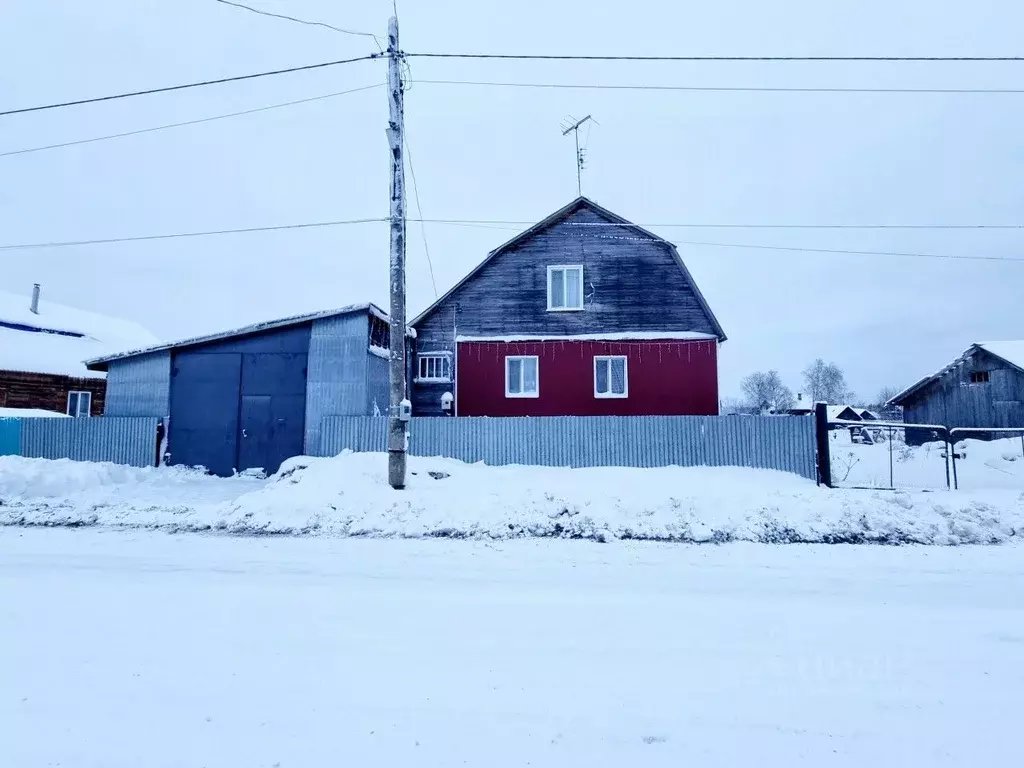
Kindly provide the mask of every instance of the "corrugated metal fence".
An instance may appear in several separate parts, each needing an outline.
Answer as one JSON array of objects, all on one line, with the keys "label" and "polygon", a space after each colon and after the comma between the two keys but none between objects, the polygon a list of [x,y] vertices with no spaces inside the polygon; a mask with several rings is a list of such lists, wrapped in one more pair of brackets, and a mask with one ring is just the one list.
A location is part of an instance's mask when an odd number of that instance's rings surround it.
[{"label": "corrugated metal fence", "polygon": [[[413,418],[410,427],[410,453],[419,456],[441,456],[492,465],[513,464],[580,467],[595,466],[742,466],[789,471],[811,479],[816,479],[814,417],[666,416],[640,416],[636,417],[502,417]],[[321,455],[332,456],[346,449],[357,451],[386,451],[386,418],[332,415],[322,421]]]},{"label": "corrugated metal fence", "polygon": [[111,462],[136,466],[149,466],[155,463],[157,426],[159,419],[147,417],[99,417],[95,418],[20,418],[20,454],[27,457],[55,459],[65,458],[82,461]]}]

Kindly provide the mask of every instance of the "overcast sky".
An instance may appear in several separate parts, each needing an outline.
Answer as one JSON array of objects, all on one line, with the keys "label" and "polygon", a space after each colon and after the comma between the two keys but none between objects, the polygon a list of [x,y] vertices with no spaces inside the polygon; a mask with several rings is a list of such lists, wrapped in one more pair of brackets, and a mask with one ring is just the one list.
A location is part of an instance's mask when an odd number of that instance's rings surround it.
[{"label": "overcast sky", "polygon": [[[408,139],[424,215],[435,218],[537,221],[576,196],[573,149],[558,127],[564,116],[592,114],[601,123],[590,131],[583,193],[635,223],[901,224],[912,223],[1023,223],[1024,95],[840,94],[515,89],[414,83],[406,98]],[[737,394],[743,374],[775,367],[795,390],[805,364],[819,355],[842,365],[853,388],[869,401],[883,385],[905,386],[977,341],[1024,337],[1024,263],[802,253],[684,244],[691,241],[1024,258],[1024,231],[679,229],[651,226],[678,248],[730,338],[722,348],[722,396]],[[387,216],[388,208],[387,100],[383,88],[192,126],[0,159],[0,244],[87,239]],[[407,51],[702,55],[1023,55],[1024,5],[1013,0],[873,0],[829,4],[819,0],[591,3],[400,0],[402,47]],[[291,313],[371,300],[387,307],[388,227],[380,224],[67,248],[0,252],[0,289],[30,293],[32,281],[43,283],[44,298],[138,320],[162,337],[181,337]],[[0,110],[356,56],[375,50],[371,39],[259,16],[209,0],[36,0],[8,4],[0,30]],[[411,59],[411,78],[512,82],[811,87],[1024,88],[1024,64],[684,63],[495,62]],[[127,131],[270,105],[383,82],[385,65],[379,61],[0,119],[0,152]],[[437,287],[442,293],[513,232],[495,228],[427,225]],[[324,0],[245,0],[259,7],[384,36],[392,6],[387,0],[347,3]],[[414,315],[434,299],[419,226],[409,224],[409,310]]]}]

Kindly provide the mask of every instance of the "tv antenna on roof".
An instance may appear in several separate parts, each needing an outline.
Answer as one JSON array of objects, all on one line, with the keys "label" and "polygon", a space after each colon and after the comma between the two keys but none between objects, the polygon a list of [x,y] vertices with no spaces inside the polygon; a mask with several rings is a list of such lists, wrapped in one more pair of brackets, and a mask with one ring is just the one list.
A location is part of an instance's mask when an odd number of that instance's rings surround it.
[{"label": "tv antenna on roof", "polygon": [[578,194],[582,197],[582,182],[581,184],[582,171],[585,165],[585,156],[586,148],[581,149],[579,141],[579,130],[582,125],[590,121],[597,123],[590,114],[580,120],[576,120],[570,114],[561,126],[563,129],[562,135],[564,136],[571,132],[575,134],[576,161],[577,167]]}]

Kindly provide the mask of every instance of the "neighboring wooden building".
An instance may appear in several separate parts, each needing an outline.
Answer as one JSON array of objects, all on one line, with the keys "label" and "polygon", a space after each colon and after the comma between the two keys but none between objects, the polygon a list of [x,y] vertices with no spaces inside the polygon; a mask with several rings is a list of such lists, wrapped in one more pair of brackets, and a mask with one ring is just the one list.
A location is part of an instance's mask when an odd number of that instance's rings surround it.
[{"label": "neighboring wooden building", "polygon": [[84,361],[100,354],[153,343],[156,339],[139,325],[47,302],[41,301],[39,286],[35,286],[31,298],[0,291],[0,407],[9,415],[35,410],[77,416],[94,416],[103,413],[106,384],[104,374],[87,370]]},{"label": "neighboring wooden building", "polygon": [[674,245],[581,197],[488,254],[482,263],[411,323],[417,332],[412,398],[414,415],[540,416],[579,415],[718,414],[718,344],[727,337],[683,263]]},{"label": "neighboring wooden building", "polygon": [[904,421],[908,423],[941,425],[949,428],[962,427],[1024,428],[1024,340],[973,344],[956,360],[933,374],[925,377],[890,400],[888,404],[902,406]]}]

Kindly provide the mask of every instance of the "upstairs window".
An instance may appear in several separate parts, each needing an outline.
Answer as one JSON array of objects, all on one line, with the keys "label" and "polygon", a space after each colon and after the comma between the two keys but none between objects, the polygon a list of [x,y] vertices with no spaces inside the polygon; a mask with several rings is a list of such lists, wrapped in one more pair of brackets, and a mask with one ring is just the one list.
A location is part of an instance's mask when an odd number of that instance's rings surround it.
[{"label": "upstairs window", "polygon": [[87,417],[91,416],[91,393],[87,391],[73,391],[68,393],[67,411],[67,415],[74,417]]},{"label": "upstairs window", "polygon": [[979,384],[988,383],[990,380],[990,371],[976,371],[970,373],[970,382],[973,384]]},{"label": "upstairs window", "polygon": [[535,398],[539,396],[538,356],[507,356],[505,360],[505,395],[509,398]]},{"label": "upstairs window", "polygon": [[418,373],[417,380],[423,381],[447,382],[451,380],[451,357],[445,353],[418,354]]},{"label": "upstairs window", "polygon": [[583,265],[558,265],[548,267],[548,303],[547,307],[549,311],[575,311],[583,309]]},{"label": "upstairs window", "polygon": [[627,360],[626,356],[596,356],[594,360],[594,394],[596,398],[628,398],[628,381]]}]

